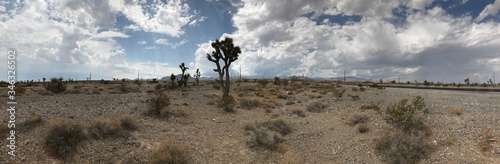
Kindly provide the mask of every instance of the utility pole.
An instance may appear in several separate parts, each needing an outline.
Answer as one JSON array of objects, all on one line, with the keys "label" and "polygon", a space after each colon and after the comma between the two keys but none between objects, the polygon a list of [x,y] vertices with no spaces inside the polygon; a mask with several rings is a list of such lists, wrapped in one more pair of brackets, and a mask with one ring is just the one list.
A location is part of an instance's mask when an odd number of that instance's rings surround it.
[{"label": "utility pole", "polygon": [[344,68],[344,84],[346,81],[346,73]]},{"label": "utility pole", "polygon": [[239,78],[241,81],[241,66],[240,64],[239,74]]},{"label": "utility pole", "polygon": [[496,83],[495,76],[495,74],[497,73],[493,72],[493,83],[495,84]]},{"label": "utility pole", "polygon": [[139,71],[138,69],[138,73],[137,76],[138,74],[137,79],[140,80],[139,74]]}]

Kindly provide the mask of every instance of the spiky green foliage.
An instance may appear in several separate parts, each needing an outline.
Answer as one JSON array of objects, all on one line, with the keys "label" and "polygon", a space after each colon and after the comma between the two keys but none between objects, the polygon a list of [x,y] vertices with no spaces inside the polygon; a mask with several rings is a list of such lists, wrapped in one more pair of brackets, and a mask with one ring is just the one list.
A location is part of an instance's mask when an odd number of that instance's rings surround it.
[{"label": "spiky green foliage", "polygon": [[[230,81],[229,68],[232,62],[236,61],[238,58],[241,51],[240,47],[236,46],[234,46],[232,38],[226,37],[225,39],[221,41],[217,40],[210,45],[216,50],[211,53],[212,54],[207,54],[207,59],[210,61],[215,63],[217,67],[217,68],[213,70],[219,74],[220,81],[220,85],[223,91],[223,96],[221,97],[225,97],[229,96],[230,86]],[[221,59],[222,61],[222,68],[221,65]],[[224,78],[225,76],[225,80],[224,82]]]},{"label": "spiky green foliage", "polygon": [[408,126],[414,126],[417,119],[418,119],[415,114],[420,114],[425,115],[429,113],[429,109],[426,106],[424,100],[421,96],[416,96],[411,103],[407,103],[410,101],[408,99],[404,99],[387,107],[384,111],[377,107],[375,109],[376,112],[381,115],[386,122],[391,125],[395,128],[401,130],[411,128]]}]

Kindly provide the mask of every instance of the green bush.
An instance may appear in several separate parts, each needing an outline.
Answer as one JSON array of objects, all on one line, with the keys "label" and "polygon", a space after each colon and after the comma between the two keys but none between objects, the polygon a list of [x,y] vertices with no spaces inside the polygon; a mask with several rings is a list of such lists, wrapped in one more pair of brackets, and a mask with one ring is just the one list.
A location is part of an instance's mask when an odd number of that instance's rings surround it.
[{"label": "green bush", "polygon": [[59,93],[64,92],[67,88],[67,86],[61,81],[64,79],[60,78],[53,77],[48,84],[48,87],[47,85],[46,90],[51,91],[53,93]]},{"label": "green bush", "polygon": [[424,100],[421,96],[415,96],[410,104],[408,99],[403,99],[398,102],[388,106],[384,111],[377,107],[375,110],[378,114],[382,116],[384,120],[395,128],[401,130],[407,129],[408,130],[415,126],[415,122],[421,119],[425,115],[429,113],[429,109],[426,106]]}]

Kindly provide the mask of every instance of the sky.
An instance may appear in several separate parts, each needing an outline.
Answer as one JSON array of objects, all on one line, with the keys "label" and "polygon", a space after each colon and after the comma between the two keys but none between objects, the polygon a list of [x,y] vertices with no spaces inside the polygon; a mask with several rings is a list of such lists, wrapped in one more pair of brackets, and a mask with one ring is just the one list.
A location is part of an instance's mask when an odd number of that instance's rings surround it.
[{"label": "sky", "polygon": [[[59,77],[82,80],[91,75],[94,80],[118,78],[137,78],[138,72],[142,78],[159,78],[173,74],[180,74],[179,63],[185,63],[192,75],[199,68],[203,77],[218,77],[217,73],[213,71],[215,64],[207,60],[206,54],[215,50],[210,46],[214,40],[232,36],[236,45],[242,49],[240,56],[230,67],[232,76],[241,73],[243,77],[268,78],[276,76],[340,77],[344,75],[372,79],[411,81],[460,82],[469,77],[471,82],[483,83],[496,75],[495,82],[500,83],[500,0],[279,0],[271,1],[249,0],[30,0],[2,0],[0,4],[0,50],[3,54],[0,63],[7,63],[7,50],[16,50],[16,80],[37,80],[42,78]],[[1,70],[7,72],[7,64]],[[0,80],[8,80],[5,74]]]}]

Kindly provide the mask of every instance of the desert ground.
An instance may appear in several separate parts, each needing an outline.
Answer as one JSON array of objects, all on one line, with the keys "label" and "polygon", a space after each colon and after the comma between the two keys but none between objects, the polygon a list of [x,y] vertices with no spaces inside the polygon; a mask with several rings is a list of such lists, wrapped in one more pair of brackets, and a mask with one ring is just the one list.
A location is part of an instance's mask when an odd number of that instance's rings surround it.
[{"label": "desert ground", "polygon": [[[366,91],[360,91],[358,86],[338,84],[331,82],[294,82],[286,86],[269,83],[263,87],[252,80],[240,83],[233,82],[229,93],[235,98],[234,112],[226,112],[218,105],[222,92],[214,88],[214,82],[206,81],[197,86],[191,83],[189,87],[172,89],[167,88],[170,82],[148,83],[144,81],[140,86],[132,82],[104,84],[98,81],[66,84],[67,90],[61,93],[52,93],[44,88],[45,84],[39,83],[24,87],[24,93],[16,93],[17,108],[16,113],[16,157],[7,154],[8,134],[7,123],[9,119],[6,104],[0,113],[1,139],[0,163],[145,163],[152,162],[153,158],[175,158],[171,155],[158,153],[165,145],[180,149],[187,163],[396,163],[384,158],[383,153],[377,152],[376,142],[396,131],[375,110],[362,107],[371,104],[377,104],[382,110],[404,98],[411,99],[421,95],[431,113],[421,117],[429,129],[424,140],[417,143],[432,146],[432,151],[414,162],[424,163],[500,163],[500,93],[406,89],[398,88],[374,88],[364,87]],[[54,135],[49,135],[51,127],[61,123],[60,119],[65,119],[84,128],[80,140],[68,158],[58,158],[48,152],[46,142]],[[264,146],[255,143],[256,132],[251,130],[256,124],[274,120],[283,121],[289,128],[289,132],[277,134],[273,131],[265,134],[276,135],[276,145]],[[148,99],[155,97],[155,92],[166,93],[171,104],[163,110],[159,117],[148,113]],[[109,123],[110,133],[95,133],[95,123],[100,121]],[[120,118],[128,118],[132,124],[129,128],[118,126]],[[7,88],[2,86],[0,103],[7,104]],[[340,97],[333,92],[346,89],[346,92]]]}]

